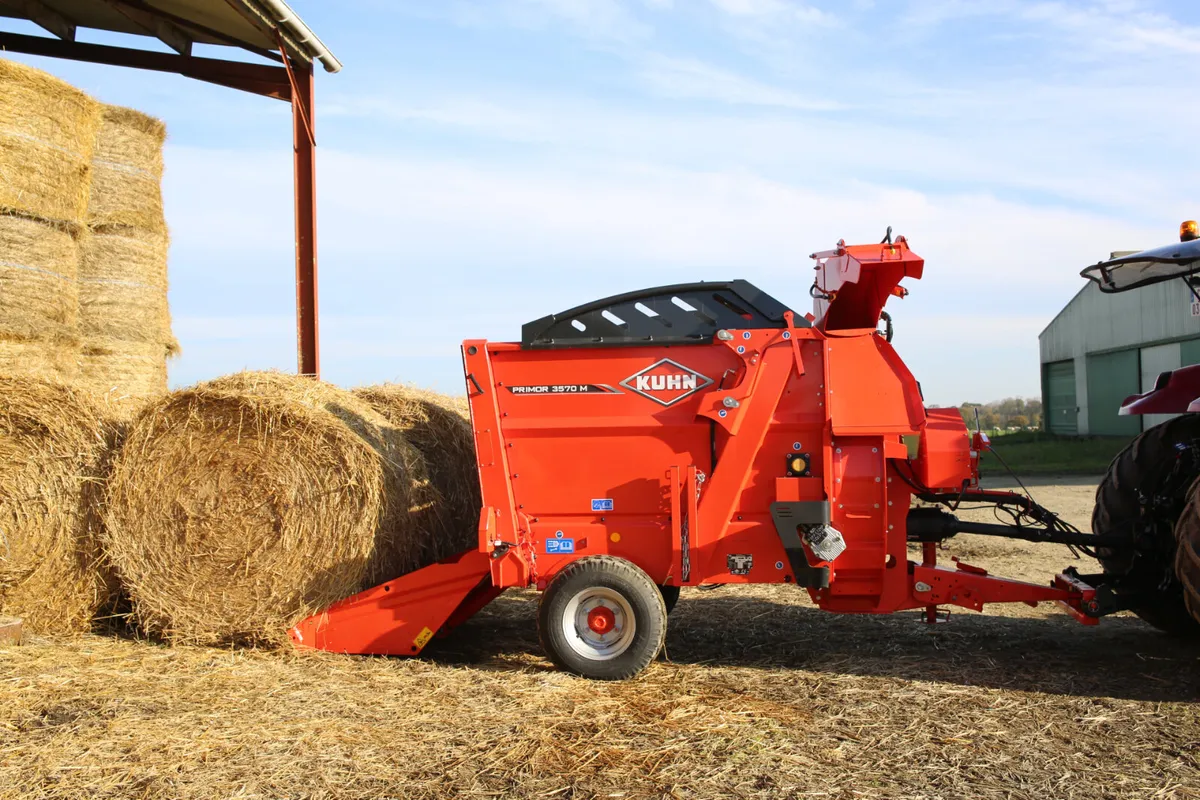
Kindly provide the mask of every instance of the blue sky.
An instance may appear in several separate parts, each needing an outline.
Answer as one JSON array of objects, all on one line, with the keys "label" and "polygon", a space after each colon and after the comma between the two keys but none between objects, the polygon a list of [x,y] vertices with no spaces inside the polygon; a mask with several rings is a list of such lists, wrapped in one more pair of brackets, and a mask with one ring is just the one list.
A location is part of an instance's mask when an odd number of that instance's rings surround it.
[{"label": "blue sky", "polygon": [[[608,294],[685,280],[747,278],[801,311],[809,308],[810,254],[837,242],[877,241],[890,224],[926,259],[925,277],[893,308],[897,346],[935,404],[1038,394],[1037,334],[1081,285],[1078,270],[1112,252],[1169,242],[1180,219],[1196,217],[1200,5],[1191,2],[990,0],[791,2],[784,0],[412,0],[293,1],[292,5],[346,65],[342,74],[317,76],[323,373],[343,386],[397,379],[461,393],[458,344],[463,338],[516,339],[523,322]],[[170,300],[183,355],[170,366],[174,386],[245,368],[295,368],[289,106],[174,76],[18,56],[84,88],[105,102],[134,106],[167,121],[165,198],[172,235]],[[88,40],[121,43],[123,37],[88,34]],[[36,32],[6,19],[0,29]]]}]

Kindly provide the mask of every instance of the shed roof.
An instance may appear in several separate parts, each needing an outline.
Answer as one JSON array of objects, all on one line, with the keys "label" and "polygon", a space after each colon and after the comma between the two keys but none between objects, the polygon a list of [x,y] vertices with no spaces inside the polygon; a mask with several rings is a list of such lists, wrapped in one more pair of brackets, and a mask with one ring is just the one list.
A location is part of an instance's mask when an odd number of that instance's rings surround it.
[{"label": "shed roof", "polygon": [[77,27],[154,37],[181,54],[190,54],[192,43],[237,47],[276,60],[282,44],[289,57],[309,62],[317,60],[330,72],[340,71],[342,64],[283,0],[0,0],[0,17],[30,20],[64,40],[74,41]]}]

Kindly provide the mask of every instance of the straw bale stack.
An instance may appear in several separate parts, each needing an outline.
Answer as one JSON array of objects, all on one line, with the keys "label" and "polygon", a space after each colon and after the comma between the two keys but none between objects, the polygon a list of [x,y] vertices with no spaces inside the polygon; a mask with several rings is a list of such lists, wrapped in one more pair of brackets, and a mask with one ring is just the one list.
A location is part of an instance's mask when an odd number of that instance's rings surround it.
[{"label": "straw bale stack", "polygon": [[215,644],[273,644],[285,641],[286,630],[299,619],[343,597],[414,568],[421,558],[413,522],[433,500],[422,458],[397,429],[352,394],[316,380],[277,373],[248,373],[226,377],[173,393],[146,406],[131,425],[112,472],[105,514],[106,548],[133,600],[135,616],[145,627],[175,641]]},{"label": "straw bale stack", "polygon": [[91,233],[85,240],[80,267],[78,334],[87,342],[110,340],[121,342],[164,345],[170,334],[170,318],[167,300],[167,239],[165,234],[134,228],[114,228]]},{"label": "straw bale stack", "polygon": [[76,238],[67,229],[30,218],[0,214],[0,374],[20,374],[33,377],[71,379],[75,368],[75,352],[78,346],[77,323],[77,264],[79,253]]},{"label": "straw bale stack", "polygon": [[430,480],[439,502],[425,518],[420,539],[424,547],[424,560],[430,562],[477,546],[481,496],[472,429],[466,400],[408,386],[392,384],[355,388],[354,393],[401,431],[405,437],[424,457]]},{"label": "straw bale stack", "polygon": [[65,226],[77,232],[84,224],[91,188],[91,163],[99,122],[99,104],[78,89],[41,71],[15,62],[0,60],[0,213],[21,215]]},{"label": "straw bale stack", "polygon": [[90,397],[65,385],[19,377],[0,377],[0,613],[20,615],[29,630],[45,633],[88,631],[97,612],[111,599],[114,584],[99,545],[99,503],[111,441],[100,411]]},{"label": "straw bale stack", "polygon": [[12,341],[0,336],[0,376],[25,377],[44,380],[60,381],[76,372],[78,357],[74,349],[51,348],[40,342]]},{"label": "straw bale stack", "polygon": [[76,372],[77,266],[79,258],[77,238],[84,227],[90,188],[91,158],[99,123],[99,104],[75,88],[43,72],[14,62],[0,60],[0,374],[69,380]]},{"label": "straw bale stack", "polygon": [[114,410],[131,415],[145,399],[166,393],[167,386],[166,358],[179,350],[171,331],[167,294],[168,235],[162,205],[161,184],[165,128],[160,121],[131,109],[104,105],[96,141],[88,214],[88,232],[82,243],[79,276],[80,381],[92,391],[104,396]]},{"label": "straw bale stack", "polygon": [[129,227],[162,233],[166,230],[161,189],[163,170],[163,147],[166,136],[165,125],[159,120],[132,109],[104,105],[93,155],[89,202],[87,207],[88,223],[93,228],[115,226]]}]

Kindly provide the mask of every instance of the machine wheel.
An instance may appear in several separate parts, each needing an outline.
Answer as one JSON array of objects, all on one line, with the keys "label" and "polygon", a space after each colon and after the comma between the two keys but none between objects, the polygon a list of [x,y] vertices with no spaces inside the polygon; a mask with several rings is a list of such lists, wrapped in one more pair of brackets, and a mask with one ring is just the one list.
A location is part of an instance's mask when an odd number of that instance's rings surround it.
[{"label": "machine wheel", "polygon": [[1175,534],[1177,542],[1176,575],[1182,586],[1185,604],[1194,620],[1200,623],[1200,481],[1195,481],[1189,493],[1189,500],[1176,525]]},{"label": "machine wheel", "polygon": [[648,575],[629,561],[611,556],[593,556],[579,559],[568,566],[550,583],[540,602],[538,622],[539,636],[546,654],[559,667],[585,677],[604,680],[622,680],[636,675],[657,656],[664,645],[667,613],[663,594]]},{"label": "machine wheel", "polygon": [[1132,609],[1141,618],[1156,628],[1172,634],[1200,636],[1200,621],[1192,616],[1185,604],[1183,588],[1175,574],[1177,544],[1175,529],[1183,511],[1188,489],[1200,468],[1200,415],[1186,414],[1168,421],[1142,433],[1114,458],[1097,490],[1091,530],[1096,533],[1121,533],[1133,528],[1136,532],[1136,547],[1127,551],[1097,550],[1104,572],[1128,578],[1125,583],[1151,587]]},{"label": "machine wheel", "polygon": [[662,595],[666,611],[668,615],[672,612],[679,599],[682,587],[669,585],[659,585],[659,590]]}]

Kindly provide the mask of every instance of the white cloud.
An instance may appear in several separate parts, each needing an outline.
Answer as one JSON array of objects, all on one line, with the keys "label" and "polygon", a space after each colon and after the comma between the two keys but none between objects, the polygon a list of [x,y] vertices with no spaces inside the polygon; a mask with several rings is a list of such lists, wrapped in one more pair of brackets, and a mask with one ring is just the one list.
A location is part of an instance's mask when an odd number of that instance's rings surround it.
[{"label": "white cloud", "polygon": [[[1044,0],[994,0],[984,3],[959,0],[922,0],[911,5],[903,19],[903,25],[933,28],[950,21],[974,18],[992,17],[1006,20],[1006,34],[1020,37],[1043,36],[1054,41],[1056,54],[1066,58],[1088,58],[1107,61],[1117,54],[1167,58],[1182,54],[1200,54],[1200,27],[1186,25],[1138,0],[1094,0],[1090,2],[1052,2]],[[1031,28],[1020,28],[1020,23],[1029,24]]]},{"label": "white cloud", "polygon": [[576,164],[612,160],[678,165],[700,171],[742,170],[816,187],[874,175],[876,180],[917,186],[942,185],[949,191],[1035,192],[1054,202],[1106,207],[1144,218],[1173,217],[1192,200],[1186,189],[1197,179],[1189,131],[1200,125],[1200,109],[1179,106],[1168,118],[1157,112],[1171,104],[1172,87],[1106,87],[1014,84],[967,92],[854,97],[859,106],[836,108],[836,103],[750,82],[740,82],[702,64],[680,60],[655,60],[661,91],[725,96],[732,107],[640,110],[554,95],[492,91],[486,97],[408,88],[366,99],[337,98],[337,104],[347,116],[398,125],[394,133],[380,126],[381,136],[402,141],[410,125],[477,137],[475,143],[509,142],[541,146],[544,158]]},{"label": "white cloud", "polygon": [[727,14],[744,17],[770,18],[777,21],[794,22],[816,25],[831,25],[836,23],[835,16],[812,5],[786,0],[710,0],[712,4]]},{"label": "white cloud", "polygon": [[641,70],[641,77],[652,91],[669,97],[713,100],[738,105],[772,106],[805,111],[825,111],[843,108],[841,104],[827,100],[811,98],[757,81],[694,59],[654,56],[647,58]]},{"label": "white cloud", "polygon": [[[651,36],[654,30],[618,0],[519,0],[503,4],[487,0],[461,0],[443,6],[443,11],[456,23],[464,26],[486,28],[504,26],[535,30],[543,30],[556,25],[564,26],[576,35],[598,43],[610,42],[628,44]],[[423,7],[420,13],[430,13],[428,7]]]}]

